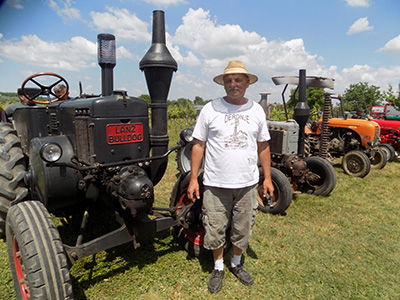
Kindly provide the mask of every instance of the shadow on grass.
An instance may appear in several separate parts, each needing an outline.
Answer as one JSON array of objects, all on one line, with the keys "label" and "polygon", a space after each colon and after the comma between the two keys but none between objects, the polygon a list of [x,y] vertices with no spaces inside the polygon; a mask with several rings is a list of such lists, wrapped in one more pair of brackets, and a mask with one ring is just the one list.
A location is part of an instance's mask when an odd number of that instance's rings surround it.
[{"label": "shadow on grass", "polygon": [[[124,273],[130,269],[135,268],[142,269],[147,265],[155,264],[159,258],[169,253],[182,250],[174,241],[171,241],[171,236],[169,231],[165,230],[154,235],[154,236],[143,239],[140,242],[141,246],[135,250],[132,242],[92,255],[90,260],[86,259],[78,268],[85,272],[73,272],[75,276],[71,275],[73,284],[75,299],[86,299],[85,292],[89,287],[120,274]],[[101,271],[97,270],[101,267]]]},{"label": "shadow on grass", "polygon": [[[140,270],[147,265],[154,264],[161,257],[169,253],[181,250],[178,244],[174,242],[170,230],[165,230],[145,237],[138,240],[140,247],[135,249],[132,242],[131,242],[102,251],[90,256],[79,259],[71,268],[71,277],[75,299],[87,299],[85,292],[91,286],[115,276],[135,267]],[[120,227],[120,225],[116,222],[112,211],[100,207],[91,210],[89,220],[85,233],[83,243],[90,241]],[[82,213],[78,213],[75,217],[69,219],[57,228],[65,245],[75,245],[80,229]]]}]

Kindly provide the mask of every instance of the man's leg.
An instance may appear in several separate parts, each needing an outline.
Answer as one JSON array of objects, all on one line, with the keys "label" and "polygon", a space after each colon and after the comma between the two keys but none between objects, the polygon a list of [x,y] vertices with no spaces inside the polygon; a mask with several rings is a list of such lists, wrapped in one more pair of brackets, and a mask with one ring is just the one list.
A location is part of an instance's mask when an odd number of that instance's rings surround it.
[{"label": "man's leg", "polygon": [[212,272],[208,282],[208,288],[211,293],[216,293],[220,291],[222,287],[222,282],[224,275],[224,266],[223,257],[224,247],[215,250],[213,250],[214,264],[214,268],[213,272]]}]

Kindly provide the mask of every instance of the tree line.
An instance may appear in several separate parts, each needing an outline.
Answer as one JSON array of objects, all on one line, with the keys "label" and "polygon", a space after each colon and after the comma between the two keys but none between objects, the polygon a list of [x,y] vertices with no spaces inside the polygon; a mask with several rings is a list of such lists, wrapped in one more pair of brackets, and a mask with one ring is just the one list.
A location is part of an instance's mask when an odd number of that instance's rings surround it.
[{"label": "tree line", "polygon": [[[345,111],[354,111],[359,107],[363,107],[367,113],[373,105],[382,105],[389,102],[400,110],[400,82],[396,92],[391,84],[387,90],[382,93],[379,86],[370,85],[366,82],[358,82],[360,83],[350,85],[344,92],[342,99]],[[199,111],[195,110],[211,100],[203,100],[200,96],[196,96],[194,100],[184,98],[180,98],[176,100],[167,100],[168,110],[168,119],[194,119]],[[317,88],[311,87],[306,89],[306,101],[310,108],[311,118],[317,118],[324,106],[324,99],[327,92],[322,88]],[[8,104],[14,102],[19,101],[17,94],[13,93],[0,92],[0,105],[3,107]],[[293,109],[297,102],[298,96],[295,88],[290,91],[290,97],[286,104],[286,110],[289,114],[290,119],[293,114]],[[284,106],[281,104],[275,104],[269,118],[279,120],[286,119]],[[143,94],[138,97],[150,104],[150,95]],[[340,104],[333,101],[332,105],[338,110]]]}]

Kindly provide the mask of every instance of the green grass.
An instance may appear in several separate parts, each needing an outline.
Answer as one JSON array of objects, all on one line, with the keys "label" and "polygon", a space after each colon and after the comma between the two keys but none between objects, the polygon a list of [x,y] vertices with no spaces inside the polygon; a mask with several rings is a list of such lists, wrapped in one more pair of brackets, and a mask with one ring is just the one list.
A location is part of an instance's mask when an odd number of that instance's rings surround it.
[{"label": "green grass", "polygon": [[[295,197],[285,216],[275,216],[259,213],[250,246],[245,255],[245,267],[253,275],[255,282],[251,287],[244,286],[227,270],[222,291],[216,295],[208,294],[207,282],[212,266],[212,262],[191,257],[175,243],[171,232],[167,230],[141,243],[141,247],[135,250],[131,243],[78,260],[71,270],[76,299],[268,299],[400,299],[400,189],[399,185],[400,171],[400,159],[379,170],[373,170],[365,179],[355,178],[345,175],[339,166],[335,168],[338,178],[337,186],[328,198],[302,194]],[[166,206],[176,177],[176,165],[171,154],[168,169],[163,179],[156,187],[156,206]],[[14,299],[5,243],[0,240],[0,299]],[[177,132],[174,128],[171,132],[171,145],[175,145]]]}]

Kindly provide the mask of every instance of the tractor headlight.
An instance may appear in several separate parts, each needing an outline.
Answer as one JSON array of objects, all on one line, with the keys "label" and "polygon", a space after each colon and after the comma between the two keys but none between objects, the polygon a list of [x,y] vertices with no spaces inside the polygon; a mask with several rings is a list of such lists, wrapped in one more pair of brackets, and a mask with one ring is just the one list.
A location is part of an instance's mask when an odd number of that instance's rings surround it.
[{"label": "tractor headlight", "polygon": [[40,150],[40,155],[43,160],[50,163],[53,163],[57,161],[61,158],[62,154],[62,150],[60,146],[58,144],[54,143],[47,143],[43,145]]},{"label": "tractor headlight", "polygon": [[193,141],[193,135],[192,137],[193,131],[191,128],[186,128],[184,129],[180,132],[180,139],[186,142],[187,143],[189,143]]}]

